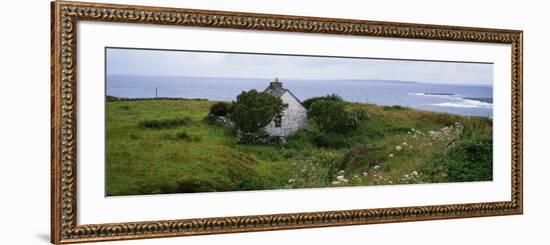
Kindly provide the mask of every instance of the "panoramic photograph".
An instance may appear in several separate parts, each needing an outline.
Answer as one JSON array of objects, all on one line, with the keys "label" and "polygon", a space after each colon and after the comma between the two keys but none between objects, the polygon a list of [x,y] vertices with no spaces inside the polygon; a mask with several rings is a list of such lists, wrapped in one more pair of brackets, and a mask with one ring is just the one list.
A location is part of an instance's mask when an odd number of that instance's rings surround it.
[{"label": "panoramic photograph", "polygon": [[315,188],[493,181],[493,63],[302,55],[124,48],[107,47],[105,60],[106,196],[113,196]]}]

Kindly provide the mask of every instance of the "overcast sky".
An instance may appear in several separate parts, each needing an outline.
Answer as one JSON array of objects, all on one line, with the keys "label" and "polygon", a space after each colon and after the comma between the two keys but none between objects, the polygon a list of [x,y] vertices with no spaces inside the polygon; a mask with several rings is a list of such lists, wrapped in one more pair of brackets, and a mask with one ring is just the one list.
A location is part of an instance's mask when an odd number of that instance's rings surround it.
[{"label": "overcast sky", "polygon": [[346,58],[294,56],[280,55],[246,54],[199,52],[126,49],[107,48],[107,74],[112,75],[139,75],[162,76],[222,77],[243,78],[270,78],[278,77],[282,79],[371,79],[412,81],[439,84],[491,85],[493,77],[493,64],[447,62],[398,60]]}]

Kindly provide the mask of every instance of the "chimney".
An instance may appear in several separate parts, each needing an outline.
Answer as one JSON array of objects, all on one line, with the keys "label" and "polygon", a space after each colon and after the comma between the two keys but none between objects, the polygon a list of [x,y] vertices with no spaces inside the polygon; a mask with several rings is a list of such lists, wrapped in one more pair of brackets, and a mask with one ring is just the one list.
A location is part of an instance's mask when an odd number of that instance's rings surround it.
[{"label": "chimney", "polygon": [[274,89],[281,88],[282,88],[282,82],[279,82],[278,78],[276,77],[274,81],[272,82],[270,82],[270,87]]}]

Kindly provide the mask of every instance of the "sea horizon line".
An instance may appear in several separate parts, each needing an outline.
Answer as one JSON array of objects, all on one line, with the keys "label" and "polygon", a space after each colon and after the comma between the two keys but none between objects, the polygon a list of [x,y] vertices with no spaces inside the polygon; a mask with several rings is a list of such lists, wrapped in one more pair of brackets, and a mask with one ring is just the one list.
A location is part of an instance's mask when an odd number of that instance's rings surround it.
[{"label": "sea horizon line", "polygon": [[174,78],[187,78],[210,79],[232,79],[255,80],[268,80],[270,81],[276,78],[283,82],[285,81],[345,81],[378,82],[406,83],[411,84],[443,85],[467,86],[484,87],[493,87],[493,84],[471,84],[449,83],[432,83],[419,81],[403,80],[382,79],[370,78],[309,78],[288,78],[274,77],[270,78],[262,77],[235,77],[213,76],[189,76],[167,75],[158,75],[136,74],[106,74],[107,77],[112,76],[140,77],[151,77]]}]

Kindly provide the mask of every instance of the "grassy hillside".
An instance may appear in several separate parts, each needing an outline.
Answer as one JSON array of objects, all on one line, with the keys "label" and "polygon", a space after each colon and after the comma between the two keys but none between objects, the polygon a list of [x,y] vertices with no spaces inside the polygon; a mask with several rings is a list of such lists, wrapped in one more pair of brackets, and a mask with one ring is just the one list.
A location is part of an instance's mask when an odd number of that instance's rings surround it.
[{"label": "grassy hillside", "polygon": [[420,183],[492,180],[492,120],[482,118],[466,117],[422,111],[399,107],[385,107],[367,104],[348,104],[350,108],[359,107],[368,111],[370,119],[362,123],[358,129],[348,134],[322,134],[314,130],[303,130],[294,135],[283,145],[253,145],[237,144],[232,130],[222,125],[212,124],[203,120],[214,102],[205,100],[158,100],[112,101],[107,102],[107,195],[125,195],[190,192],[322,187],[336,186]]}]

